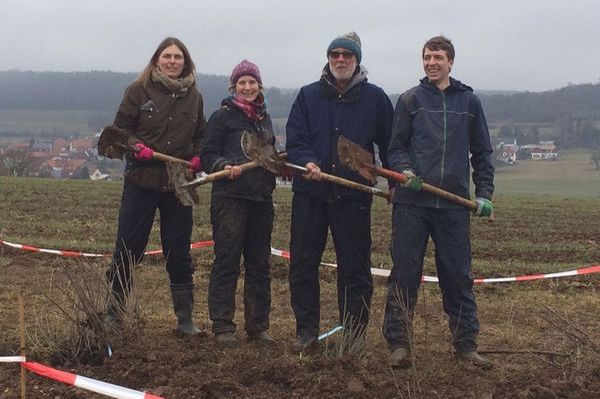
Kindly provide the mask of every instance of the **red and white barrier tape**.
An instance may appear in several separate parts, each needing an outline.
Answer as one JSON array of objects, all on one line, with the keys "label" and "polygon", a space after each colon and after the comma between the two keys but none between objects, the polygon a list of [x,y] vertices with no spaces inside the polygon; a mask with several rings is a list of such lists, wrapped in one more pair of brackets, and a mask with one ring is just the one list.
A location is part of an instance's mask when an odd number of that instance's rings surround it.
[{"label": "red and white barrier tape", "polygon": [[90,391],[105,395],[113,398],[124,399],[164,399],[164,398],[144,392],[138,391],[86,377],[62,371],[34,362],[21,362],[22,365],[29,370],[41,376]]},{"label": "red and white barrier tape", "polygon": [[[113,254],[105,254],[89,253],[73,251],[63,250],[45,249],[27,245],[14,243],[2,240],[0,240],[0,244],[10,247],[27,251],[34,252],[46,253],[69,257],[109,257]],[[206,247],[214,245],[212,239],[207,241],[203,241],[190,244],[191,249]],[[153,250],[144,252],[145,255],[155,255],[162,254],[162,250]]]},{"label": "red and white barrier tape", "polygon": [[[474,284],[484,284],[510,282],[525,281],[544,279],[565,277],[579,275],[591,274],[600,272],[600,265],[595,265],[573,270],[544,274],[537,274],[507,277],[487,278],[478,278],[474,280]],[[79,252],[47,249],[43,249],[21,244],[17,244],[0,240],[0,244],[19,249],[35,252],[40,252],[73,257],[107,257],[111,254],[95,254]],[[213,240],[208,240],[190,244],[191,249],[213,246],[214,244]],[[388,277],[390,273],[390,269],[371,268],[372,274],[377,276]],[[290,259],[290,252],[271,248],[271,255]],[[439,282],[438,277],[425,275],[421,278],[423,282]],[[161,254],[162,250],[145,251],[145,255],[154,255]],[[321,262],[322,266],[337,267],[335,263],[329,263]]]},{"label": "red and white barrier tape", "polygon": [[[600,265],[596,265],[583,268],[567,271],[544,274],[525,275],[508,277],[490,278],[478,278],[474,279],[474,284],[484,284],[510,282],[525,281],[544,279],[556,278],[579,275],[591,274],[600,272]],[[387,277],[390,275],[391,269],[371,268],[372,275]],[[423,275],[421,282],[439,282],[439,278],[435,276],[431,276]],[[332,267],[337,267],[337,264],[327,263],[322,263],[320,264]]]}]

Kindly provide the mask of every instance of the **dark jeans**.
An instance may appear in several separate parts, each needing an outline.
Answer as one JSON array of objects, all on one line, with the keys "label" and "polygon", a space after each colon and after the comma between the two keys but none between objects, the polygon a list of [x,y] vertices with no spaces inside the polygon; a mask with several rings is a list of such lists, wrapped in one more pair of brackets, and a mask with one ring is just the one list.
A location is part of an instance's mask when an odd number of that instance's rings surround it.
[{"label": "dark jeans", "polygon": [[452,336],[452,341],[457,351],[476,350],[476,339],[479,329],[476,304],[472,289],[473,281],[471,269],[470,226],[468,209],[439,209],[395,204],[393,211],[393,226],[391,251],[393,266],[388,282],[388,288],[383,333],[391,348],[408,347],[411,321],[423,272],[423,260],[430,235],[435,245],[435,259],[439,283],[443,297],[443,308],[449,318],[449,325]]},{"label": "dark jeans", "polygon": [[369,319],[369,311],[373,290],[370,255],[371,249],[370,220],[371,200],[344,200],[328,203],[318,198],[301,193],[295,193],[292,202],[291,241],[290,247],[291,257],[289,278],[292,306],[296,319],[296,335],[315,336],[319,334],[320,303],[319,265],[326,244],[328,229],[331,229],[337,260],[337,278],[338,306],[340,322],[351,323],[365,329]]},{"label": "dark jeans", "polygon": [[235,299],[238,278],[240,274],[240,258],[243,253],[245,270],[244,291],[244,306],[245,330],[250,334],[268,329],[271,300],[270,271],[271,237],[274,213],[272,202],[260,202],[243,199],[213,196],[211,204],[211,218],[213,233],[215,259],[213,265],[210,278],[208,302],[210,319],[213,323],[212,329],[215,334],[236,331],[236,325],[233,321],[236,306]]},{"label": "dark jeans", "polygon": [[190,240],[192,231],[193,217],[192,207],[183,206],[176,197],[174,193],[165,193],[144,189],[133,183],[126,180],[124,184],[121,204],[119,214],[118,231],[112,263],[108,275],[113,287],[113,291],[127,294],[130,290],[131,274],[132,267],[141,261],[147,244],[155,216],[156,208],[160,213],[160,230],[163,255],[166,260],[166,267],[171,284],[192,283],[194,270],[190,253]]}]

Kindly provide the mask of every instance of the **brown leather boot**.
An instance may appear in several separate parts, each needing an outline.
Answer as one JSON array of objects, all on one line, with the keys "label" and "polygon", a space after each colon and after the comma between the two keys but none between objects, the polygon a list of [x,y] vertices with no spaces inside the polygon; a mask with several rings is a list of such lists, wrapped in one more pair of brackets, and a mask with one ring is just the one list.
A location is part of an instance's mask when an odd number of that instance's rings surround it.
[{"label": "brown leather boot", "polygon": [[471,362],[475,366],[487,370],[491,369],[493,366],[493,362],[485,357],[481,356],[475,351],[466,351],[464,352],[456,352],[455,357],[461,362]]},{"label": "brown leather boot", "polygon": [[299,354],[301,353],[310,351],[312,349],[316,349],[318,341],[316,336],[304,336],[300,335],[292,345],[290,351],[295,354]]},{"label": "brown leather boot", "polygon": [[262,345],[269,346],[276,344],[276,340],[265,330],[263,331],[253,333],[249,333],[248,336],[249,341],[251,341]]},{"label": "brown leather boot", "polygon": [[231,332],[226,332],[224,333],[216,334],[215,339],[218,345],[222,347],[234,348],[235,347],[239,346],[239,341],[235,335]]}]

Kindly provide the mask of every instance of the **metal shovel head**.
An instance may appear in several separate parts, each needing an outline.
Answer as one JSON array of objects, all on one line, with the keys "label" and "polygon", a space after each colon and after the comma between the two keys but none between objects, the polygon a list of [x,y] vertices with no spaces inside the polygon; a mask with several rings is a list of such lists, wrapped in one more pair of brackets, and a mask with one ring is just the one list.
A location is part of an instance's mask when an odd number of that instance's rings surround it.
[{"label": "metal shovel head", "polygon": [[343,136],[339,136],[337,147],[339,160],[348,168],[360,174],[360,175],[374,183],[376,182],[376,177],[371,172],[375,167],[373,163],[373,155],[367,150]]},{"label": "metal shovel head", "polygon": [[113,159],[118,159],[122,160],[128,154],[132,152],[132,148],[128,144],[129,136],[125,131],[113,125],[104,128],[98,141],[98,154]]},{"label": "metal shovel head", "polygon": [[341,162],[350,169],[357,172],[362,168],[373,168],[373,155],[359,145],[351,141],[343,136],[339,136],[337,148],[339,157]]},{"label": "metal shovel head", "polygon": [[243,131],[241,139],[241,147],[246,156],[253,161],[257,163],[262,167],[275,174],[279,174],[285,165],[285,161],[281,159],[274,146],[266,143],[259,137],[248,132],[249,131]]},{"label": "metal shovel head", "polygon": [[194,178],[192,171],[183,164],[171,162],[165,162],[167,172],[169,179],[169,183],[174,186],[176,196],[184,206],[190,206],[199,203],[199,196],[194,186],[185,186],[186,183]]}]

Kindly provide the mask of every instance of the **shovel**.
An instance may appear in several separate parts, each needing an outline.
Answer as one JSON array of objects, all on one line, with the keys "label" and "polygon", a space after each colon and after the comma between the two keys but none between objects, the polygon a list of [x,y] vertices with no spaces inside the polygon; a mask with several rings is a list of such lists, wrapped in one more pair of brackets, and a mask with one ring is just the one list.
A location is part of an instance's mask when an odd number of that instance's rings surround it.
[{"label": "shovel", "polygon": [[[229,177],[231,171],[227,170],[223,170],[216,172],[199,177],[191,181],[184,183],[181,187],[193,187],[202,185],[210,183],[214,181],[221,180]],[[243,164],[237,165],[243,171],[251,170],[260,166],[257,162],[248,162]]]},{"label": "shovel", "polygon": [[[190,180],[191,166],[190,162],[185,160],[157,152],[153,152],[153,158],[158,160],[165,161],[165,164],[169,180],[173,185],[175,190],[175,195],[184,206],[191,206],[200,201],[197,193],[193,187],[188,187],[184,188],[183,184]],[[125,156],[133,152],[137,151],[136,147],[129,143],[130,135],[122,129],[113,125],[104,128],[98,141],[98,154],[113,159],[118,159],[123,160]]]},{"label": "shovel", "polygon": [[[343,164],[352,170],[360,173],[360,169],[366,169],[373,174],[385,177],[404,184],[407,180],[406,175],[391,170],[377,167],[373,163],[373,155],[359,145],[342,136],[339,136],[338,145],[338,154],[340,159]],[[478,206],[476,201],[467,199],[424,182],[421,189],[432,194],[463,206],[472,210],[476,210]]]},{"label": "shovel", "polygon": [[[133,152],[137,152],[137,148],[129,143],[130,135],[122,129],[114,125],[112,125],[104,128],[98,142],[98,154],[113,159],[119,159],[123,160],[126,155]],[[155,151],[153,153],[153,158],[159,160],[163,161],[183,164],[187,166],[191,166],[191,162]]]},{"label": "shovel", "polygon": [[[273,145],[267,144],[257,136],[244,132],[242,136],[242,148],[248,158],[259,164],[259,165],[275,174],[280,174],[282,169],[286,167],[305,173],[308,172],[306,168],[301,166],[290,163],[279,157]],[[382,190],[353,181],[329,174],[321,172],[322,180],[347,187],[373,195],[388,199],[389,197],[388,193]]]}]

